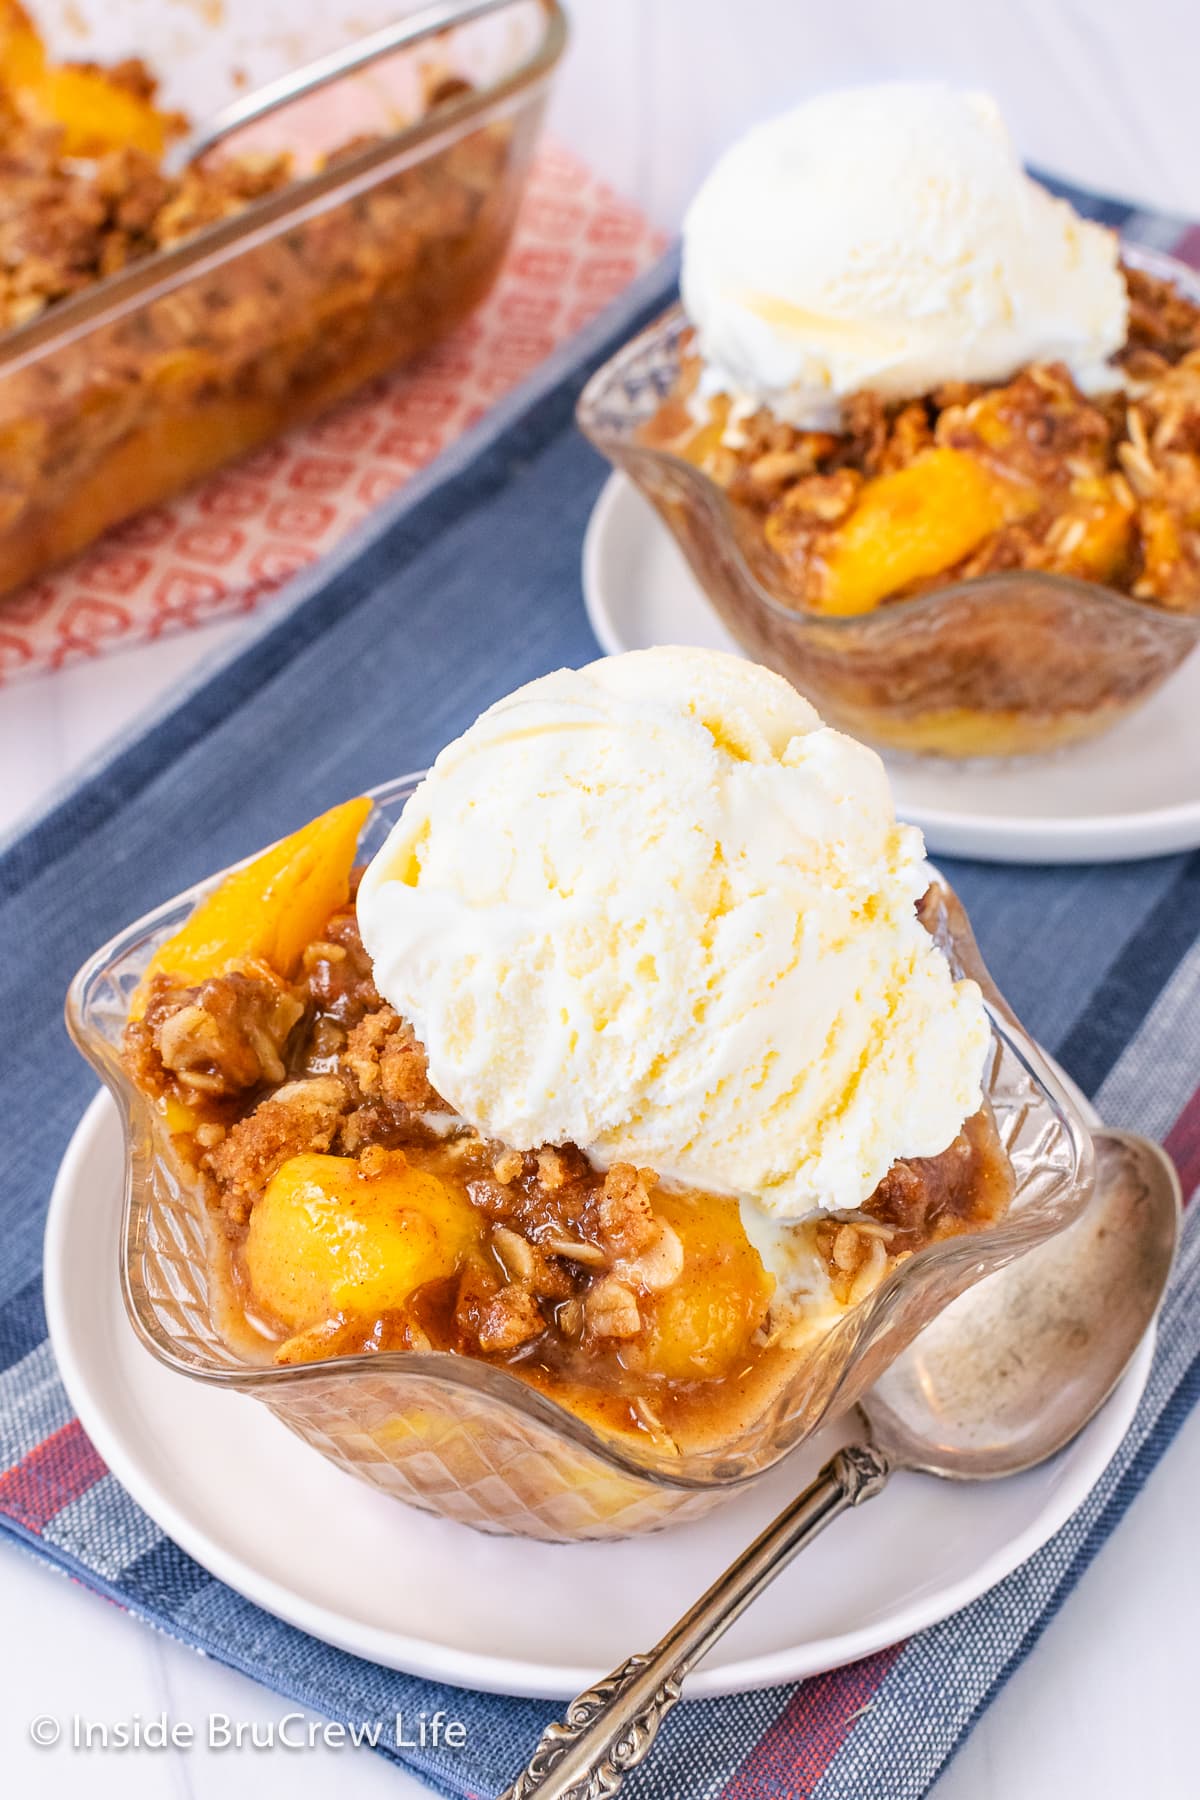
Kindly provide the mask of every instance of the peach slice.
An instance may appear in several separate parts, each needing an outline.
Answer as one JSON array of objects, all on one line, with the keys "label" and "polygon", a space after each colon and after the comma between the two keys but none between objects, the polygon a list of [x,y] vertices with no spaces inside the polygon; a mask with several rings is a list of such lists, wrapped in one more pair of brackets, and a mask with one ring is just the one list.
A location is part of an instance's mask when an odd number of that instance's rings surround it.
[{"label": "peach slice", "polygon": [[164,974],[189,987],[244,963],[260,959],[284,980],[293,973],[305,946],[318,934],[330,914],[346,903],[357,841],[370,809],[370,800],[360,796],[321,815],[229,875],[195,909],[181,929],[157,949],[133,998],[129,1016],[136,1019],[144,1011],[149,983],[156,974]]},{"label": "peach slice", "polygon": [[1036,509],[1037,493],[1026,485],[999,476],[973,455],[941,446],[921,453],[906,467],[878,476],[864,485],[851,512],[835,530],[823,555],[824,577],[820,592],[820,610],[841,616],[868,612],[890,595],[953,567],[1001,526]]}]

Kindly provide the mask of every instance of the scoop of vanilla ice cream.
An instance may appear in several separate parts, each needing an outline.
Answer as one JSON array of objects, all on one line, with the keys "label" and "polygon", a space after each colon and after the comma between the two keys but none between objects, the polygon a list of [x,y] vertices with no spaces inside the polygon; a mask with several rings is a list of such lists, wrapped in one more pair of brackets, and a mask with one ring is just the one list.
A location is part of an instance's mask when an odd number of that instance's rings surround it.
[{"label": "scoop of vanilla ice cream", "polygon": [[978,1106],[988,1028],[979,989],[953,974],[913,911],[926,882],[920,833],[896,824],[883,765],[873,752],[828,727],[784,679],[733,656],[688,649],[651,649],[548,675],[497,703],[441,755],[361,881],[357,915],[381,993],[411,1022],[426,1048],[431,1080],[453,1107],[484,1133],[517,1148],[574,1141],[601,1166],[626,1158],[690,1185],[736,1193],[784,1219],[864,1201],[897,1157],[940,1153]]},{"label": "scoop of vanilla ice cream", "polygon": [[828,93],[753,129],[725,153],[702,186],[684,220],[682,294],[705,368],[701,393],[725,392],[745,411],[765,404],[779,417],[804,428],[837,428],[843,398],[868,387],[895,399],[923,394],[945,381],[1003,381],[1028,362],[1062,360],[1085,392],[1119,385],[1108,359],[1127,336],[1127,297],[1114,233],[1082,218],[1026,175],[994,100],[934,83],[897,83]]}]

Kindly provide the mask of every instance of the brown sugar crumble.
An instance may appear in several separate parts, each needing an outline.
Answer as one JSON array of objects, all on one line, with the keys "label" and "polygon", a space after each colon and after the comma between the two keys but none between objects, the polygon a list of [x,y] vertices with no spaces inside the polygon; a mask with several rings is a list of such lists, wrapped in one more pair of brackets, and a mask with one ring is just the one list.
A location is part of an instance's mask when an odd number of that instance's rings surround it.
[{"label": "brown sugar crumble", "polygon": [[762,409],[732,426],[728,400],[720,396],[695,410],[701,361],[686,338],[678,385],[643,431],[644,442],[694,460],[726,492],[777,580],[796,605],[821,608],[830,570],[844,554],[844,528],[878,478],[920,468],[936,480],[931,452],[957,450],[1004,485],[1008,514],[961,553],[953,543],[941,566],[876,595],[884,605],[970,577],[1014,570],[1038,570],[1104,582],[1165,611],[1200,613],[1200,308],[1169,282],[1125,265],[1130,307],[1127,343],[1115,359],[1113,392],[1083,396],[1062,364],[1031,365],[1004,384],[949,384],[915,400],[897,403],[867,390],[847,400],[840,432],[799,430]]}]

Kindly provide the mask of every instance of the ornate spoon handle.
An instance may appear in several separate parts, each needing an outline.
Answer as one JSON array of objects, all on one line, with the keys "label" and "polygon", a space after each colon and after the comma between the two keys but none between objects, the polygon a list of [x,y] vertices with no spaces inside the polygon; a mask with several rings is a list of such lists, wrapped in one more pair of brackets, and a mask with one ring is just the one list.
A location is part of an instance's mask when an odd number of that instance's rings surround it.
[{"label": "ornate spoon handle", "polygon": [[788,1562],[844,1510],[882,1491],[890,1472],[886,1458],[875,1446],[864,1442],[839,1450],[813,1481],[742,1554],[648,1654],[636,1654],[568,1706],[565,1722],[548,1725],[528,1765],[499,1800],[608,1800],[619,1792],[626,1773],[645,1758],[664,1718],[680,1698],[685,1676]]}]

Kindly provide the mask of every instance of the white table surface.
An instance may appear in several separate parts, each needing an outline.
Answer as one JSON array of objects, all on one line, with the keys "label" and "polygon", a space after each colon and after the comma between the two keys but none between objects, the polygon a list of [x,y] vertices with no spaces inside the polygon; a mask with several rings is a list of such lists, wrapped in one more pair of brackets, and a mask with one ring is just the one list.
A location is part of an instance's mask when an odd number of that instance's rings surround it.
[{"label": "white table surface", "polygon": [[[1200,216],[1200,161],[1195,86],[1200,20],[1190,0],[908,0],[857,0],[852,7],[800,0],[572,0],[576,42],[558,91],[552,127],[622,189],[671,226],[713,151],[745,122],[801,93],[856,79],[932,73],[990,88],[1002,102],[1024,152],[1046,166],[1159,206]],[[1186,1800],[1200,1792],[1200,1763],[1190,1745],[1200,1578],[1194,1496],[1200,1489],[1200,1415],[1190,1419],[1132,1511],[936,1788],[937,1800],[1124,1800],[1131,1794]],[[287,1792],[290,1800],[325,1799],[335,1783],[341,1800],[420,1795],[424,1790],[366,1751],[88,1752],[33,1746],[29,1726],[38,1715],[118,1721],[161,1714],[203,1729],[210,1713],[264,1725],[290,1709],[265,1690],[161,1638],[3,1543],[0,1561],[0,1789],[18,1796],[225,1800]],[[204,657],[244,629],[232,622],[0,691],[0,833],[5,832]]]}]

